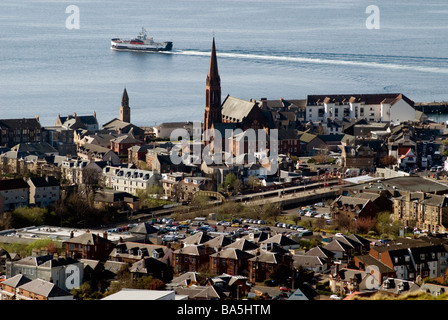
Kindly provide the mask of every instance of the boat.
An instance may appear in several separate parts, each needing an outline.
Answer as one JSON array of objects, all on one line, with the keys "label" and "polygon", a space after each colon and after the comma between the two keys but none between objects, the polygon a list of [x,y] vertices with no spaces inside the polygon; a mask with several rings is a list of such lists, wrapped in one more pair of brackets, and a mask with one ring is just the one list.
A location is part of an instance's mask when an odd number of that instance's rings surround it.
[{"label": "boat", "polygon": [[147,32],[145,28],[142,28],[142,30],[136,38],[132,39],[125,39],[115,38],[111,39],[111,50],[124,51],[170,51],[173,46],[173,42],[155,42],[152,37],[150,38],[147,37]]}]

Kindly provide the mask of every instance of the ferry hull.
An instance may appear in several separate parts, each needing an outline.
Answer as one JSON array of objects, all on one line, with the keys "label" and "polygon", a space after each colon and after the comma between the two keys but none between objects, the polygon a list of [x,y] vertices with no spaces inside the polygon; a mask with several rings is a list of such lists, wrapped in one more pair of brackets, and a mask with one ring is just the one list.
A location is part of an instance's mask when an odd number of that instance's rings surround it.
[{"label": "ferry hull", "polygon": [[112,42],[111,45],[111,49],[117,51],[146,51],[150,52],[155,51],[155,52],[162,51],[168,51],[172,50],[173,44],[172,42],[167,42],[161,43],[157,46],[153,45],[141,45],[121,44]]}]

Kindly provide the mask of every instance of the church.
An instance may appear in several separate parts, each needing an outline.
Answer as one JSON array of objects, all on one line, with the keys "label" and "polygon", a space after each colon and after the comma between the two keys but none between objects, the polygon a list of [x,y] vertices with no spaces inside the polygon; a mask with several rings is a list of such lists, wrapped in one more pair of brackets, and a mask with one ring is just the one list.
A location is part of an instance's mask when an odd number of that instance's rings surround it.
[{"label": "church", "polygon": [[257,101],[253,100],[247,101],[227,95],[222,104],[221,101],[221,82],[219,73],[215,43],[215,39],[213,38],[209,70],[206,79],[206,86],[205,107],[203,127],[203,140],[206,145],[212,143],[216,131],[220,132],[222,139],[222,148],[226,150],[225,146],[230,142],[225,139],[226,135],[226,130],[233,130],[240,129],[239,132],[244,131],[248,129],[252,129],[256,130],[261,129],[268,133],[270,128],[268,119],[263,112]]}]

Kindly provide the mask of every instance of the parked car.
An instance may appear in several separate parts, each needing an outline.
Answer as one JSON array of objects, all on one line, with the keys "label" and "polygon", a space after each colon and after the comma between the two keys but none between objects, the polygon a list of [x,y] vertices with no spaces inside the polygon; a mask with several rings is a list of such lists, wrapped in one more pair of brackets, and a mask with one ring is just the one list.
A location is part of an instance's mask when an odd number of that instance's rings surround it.
[{"label": "parked car", "polygon": [[314,206],[317,207],[325,207],[325,206],[324,202],[317,202],[319,203],[315,203]]},{"label": "parked car", "polygon": [[342,298],[335,294],[331,294],[333,295],[330,295],[330,299],[335,300],[342,300]]}]

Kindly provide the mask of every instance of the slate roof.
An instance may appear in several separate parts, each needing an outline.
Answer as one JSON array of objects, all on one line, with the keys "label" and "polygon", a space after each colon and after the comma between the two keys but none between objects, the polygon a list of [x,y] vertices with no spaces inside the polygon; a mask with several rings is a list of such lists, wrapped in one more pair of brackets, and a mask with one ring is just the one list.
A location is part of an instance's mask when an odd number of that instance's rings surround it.
[{"label": "slate roof", "polygon": [[120,262],[108,260],[104,263],[104,270],[112,273],[115,274],[124,266],[128,267],[128,264],[124,262]]},{"label": "slate roof", "polygon": [[175,254],[182,254],[198,256],[203,255],[207,253],[206,247],[203,245],[190,245],[183,247],[174,251]]},{"label": "slate roof", "polygon": [[392,105],[401,99],[405,100],[407,103],[413,107],[415,103],[404,95],[399,93],[383,93],[379,94],[347,94],[325,95],[307,95],[307,106],[317,105],[318,102],[333,103],[360,103],[362,102],[367,105],[377,105],[383,103],[391,104]]},{"label": "slate roof", "polygon": [[67,243],[74,243],[86,245],[88,244],[93,245],[97,245],[101,243],[106,243],[111,241],[98,235],[90,232],[87,232],[83,234],[65,241]]},{"label": "slate roof", "polygon": [[199,232],[186,238],[182,240],[182,244],[183,242],[186,246],[187,245],[194,244],[192,245],[202,244],[212,239],[213,238],[206,233],[202,232]]},{"label": "slate roof", "polygon": [[302,266],[306,268],[314,268],[320,266],[321,266],[325,263],[326,263],[323,259],[317,256],[303,255],[293,255],[293,263],[294,267],[297,267]]},{"label": "slate roof", "polygon": [[236,248],[244,251],[248,251],[258,249],[258,245],[244,238],[239,238],[234,242],[226,246],[225,248]]},{"label": "slate roof", "polygon": [[27,277],[21,274],[20,274],[15,275],[15,276],[8,278],[2,282],[2,284],[15,288],[16,288],[22,285],[31,281],[31,279],[27,278]]},{"label": "slate roof", "polygon": [[139,198],[130,194],[126,192],[111,190],[101,190],[103,191],[99,191],[95,192],[95,201],[103,202],[112,203],[123,201],[133,202],[139,200]]},{"label": "slate roof", "polygon": [[235,248],[226,248],[222,250],[210,255],[210,257],[217,257],[221,258],[238,260],[245,259],[249,259],[255,256],[245,251]]},{"label": "slate roof", "polygon": [[152,257],[145,257],[145,258],[138,261],[133,264],[132,265],[129,270],[132,272],[147,274],[151,273],[155,271],[164,270],[167,266],[166,264]]},{"label": "slate roof", "polygon": [[327,244],[324,248],[333,252],[346,252],[347,250],[351,250],[352,248],[351,246],[336,239],[334,239],[334,240]]},{"label": "slate roof", "polygon": [[41,295],[48,298],[56,297],[69,296],[73,296],[69,292],[61,288],[50,282],[40,279],[36,279],[31,281],[20,286],[19,288],[36,294]]},{"label": "slate roof", "polygon": [[284,234],[277,234],[263,241],[261,241],[262,244],[271,243],[276,243],[280,245],[281,246],[291,246],[300,244],[296,241],[283,235]]},{"label": "slate roof", "polygon": [[25,128],[32,129],[41,129],[41,126],[39,121],[35,118],[23,118],[21,119],[0,119],[0,128],[17,129],[21,129]]},{"label": "slate roof", "polygon": [[139,224],[133,228],[129,230],[130,233],[149,234],[153,234],[158,232],[160,230],[155,227],[149,224],[149,223],[144,222]]},{"label": "slate roof", "polygon": [[316,256],[322,258],[328,259],[334,257],[335,253],[325,248],[320,246],[317,246],[309,250],[305,253],[305,255],[312,256]]},{"label": "slate roof", "polygon": [[0,191],[8,190],[21,189],[28,189],[30,188],[28,184],[22,179],[3,179],[5,180],[0,180]]},{"label": "slate roof", "polygon": [[224,247],[234,242],[228,237],[224,235],[220,235],[216,237],[205,242],[204,245],[215,248],[222,247]]},{"label": "slate roof", "polygon": [[52,176],[47,176],[49,177],[35,177],[29,178],[29,182],[31,182],[34,186],[38,188],[47,187],[56,187],[60,186],[59,182],[56,178]]},{"label": "slate roof", "polygon": [[253,107],[258,107],[256,102],[252,102],[232,97],[229,94],[224,101],[222,105],[222,111],[221,111],[223,119],[225,119],[225,117],[229,117],[232,122],[238,122],[236,121],[242,122],[243,119],[248,116]]},{"label": "slate roof", "polygon": [[202,278],[204,277],[200,275],[202,274],[198,272],[187,272],[185,273],[172,279],[170,283],[170,284],[187,286],[191,283],[194,282],[198,283],[202,280],[206,280]]}]

